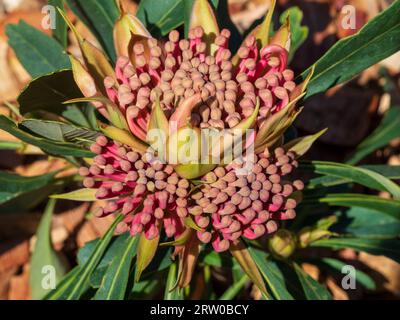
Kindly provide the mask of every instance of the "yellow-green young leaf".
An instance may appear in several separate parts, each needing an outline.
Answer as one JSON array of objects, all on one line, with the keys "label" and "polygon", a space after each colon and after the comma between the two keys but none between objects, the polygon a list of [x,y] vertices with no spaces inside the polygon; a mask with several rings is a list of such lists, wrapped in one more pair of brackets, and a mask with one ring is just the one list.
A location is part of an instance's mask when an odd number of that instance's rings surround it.
[{"label": "yellow-green young leaf", "polygon": [[296,99],[300,96],[303,95],[306,90],[308,85],[310,82],[312,77],[313,77],[315,70],[315,65],[313,65],[310,69],[310,70],[307,76],[302,83],[301,83],[297,86],[295,88],[292,92],[290,96],[290,101],[292,101]]},{"label": "yellow-green young leaf", "polygon": [[296,157],[300,157],[304,155],[311,147],[314,142],[328,130],[327,128],[326,128],[315,134],[295,139],[295,140],[291,141],[283,146],[283,147],[286,151],[290,151],[294,153],[295,153]]},{"label": "yellow-green young leaf", "polygon": [[187,179],[195,179],[200,177],[211,171],[217,167],[217,165],[215,164],[180,164],[182,165],[177,165],[175,168],[175,172],[181,177]]},{"label": "yellow-green young leaf", "polygon": [[207,43],[210,54],[212,54],[217,50],[217,46],[213,43],[215,39],[219,34],[219,29],[218,25],[213,9],[208,0],[195,0],[192,8],[192,12],[190,20],[190,29],[197,27],[202,27],[205,33],[203,40]]},{"label": "yellow-green young leaf", "polygon": [[183,299],[182,290],[177,289],[177,271],[178,267],[176,262],[171,264],[168,274],[164,296],[164,300],[181,300]]},{"label": "yellow-green young leaf", "polygon": [[278,112],[267,118],[261,125],[260,129],[257,133],[257,136],[255,140],[255,146],[256,152],[261,151],[266,145],[269,141],[268,145],[272,145],[284,132],[291,124],[295,119],[301,110],[296,112],[296,103],[306,94],[304,93],[295,99],[291,101],[288,105]]},{"label": "yellow-green young leaf", "polygon": [[[49,200],[39,225],[36,235],[37,239],[31,260],[30,267],[30,280],[29,278],[32,298],[36,300],[44,297],[52,289],[45,289],[42,284],[45,276],[49,277],[49,284],[53,281],[53,285],[56,285],[61,279],[66,272],[66,267],[52,246],[51,239],[51,227],[52,217],[56,201],[57,200]],[[55,278],[50,278],[51,275]]]},{"label": "yellow-green young leaf", "polygon": [[101,112],[104,107],[109,118],[108,119],[113,125],[120,129],[129,130],[129,127],[123,114],[115,104],[107,98],[103,96],[97,96],[93,97],[88,97],[73,99],[64,102],[64,104],[77,103],[86,102],[99,103],[103,105],[99,110]]},{"label": "yellow-green young leaf", "polygon": [[148,151],[149,147],[149,146],[144,143],[140,140],[136,138],[128,131],[104,124],[105,123],[98,122],[98,125],[101,131],[108,137],[113,140],[118,141],[129,146],[134,150],[141,153]]},{"label": "yellow-green young leaf", "polygon": [[289,17],[287,17],[285,22],[275,34],[271,39],[270,44],[273,44],[278,45],[290,52],[291,42],[291,35],[290,22]]},{"label": "yellow-green young leaf", "polygon": [[58,8],[58,10],[70,28],[73,32],[75,36],[78,41],[82,54],[87,69],[92,76],[95,82],[98,89],[104,94],[106,94],[104,84],[104,79],[109,76],[115,79],[116,77],[115,72],[109,61],[103,52],[82,37],[67,16],[64,11]]},{"label": "yellow-green young leaf", "polygon": [[85,97],[92,97],[96,95],[98,93],[95,82],[93,78],[81,63],[78,59],[71,55],[69,55],[70,61],[71,61],[73,76],[75,81],[82,93]]},{"label": "yellow-green young leaf", "polygon": [[266,299],[269,299],[269,295],[265,286],[263,278],[256,264],[250,254],[248,250],[240,239],[239,239],[231,244],[230,251],[232,255],[237,261],[244,271],[252,281],[259,289],[263,294]]},{"label": "yellow-green young leaf", "polygon": [[177,238],[173,241],[165,242],[161,243],[160,246],[181,246],[185,244],[189,239],[191,235],[192,230],[188,228]]},{"label": "yellow-green young leaf", "polygon": [[149,265],[153,259],[156,253],[159,242],[159,236],[151,240],[146,239],[145,235],[142,233],[140,237],[137,254],[137,260],[135,272],[135,282],[139,281],[142,273]]},{"label": "yellow-green young leaf", "polygon": [[54,195],[50,196],[51,198],[56,199],[60,199],[76,201],[84,201],[82,202],[91,201],[96,201],[97,199],[95,195],[98,189],[94,189],[84,188],[82,189],[77,190],[67,193]]},{"label": "yellow-green young leaf", "polygon": [[197,231],[199,231],[203,232],[205,230],[201,228],[194,222],[194,221],[191,216],[186,216],[188,217],[184,218],[184,221],[183,221],[186,227],[193,229]]},{"label": "yellow-green young leaf", "polygon": [[155,129],[162,130],[166,138],[168,136],[169,126],[168,120],[163,110],[162,110],[159,98],[157,98],[152,107],[152,110],[148,127],[148,132],[151,130]]},{"label": "yellow-green young leaf", "polygon": [[178,284],[179,288],[183,288],[189,285],[193,275],[195,268],[198,256],[200,252],[200,242],[197,237],[196,233],[191,229],[189,229],[191,233],[189,239],[185,245],[183,251],[180,256],[179,265]]},{"label": "yellow-green young leaf", "polygon": [[115,24],[113,32],[114,34],[114,43],[117,55],[118,56],[122,56],[129,57],[129,47],[133,39],[133,35],[137,35],[142,36],[147,38],[151,38],[151,34],[147,30],[140,20],[136,17],[132,15],[125,12],[122,12],[121,16]]}]

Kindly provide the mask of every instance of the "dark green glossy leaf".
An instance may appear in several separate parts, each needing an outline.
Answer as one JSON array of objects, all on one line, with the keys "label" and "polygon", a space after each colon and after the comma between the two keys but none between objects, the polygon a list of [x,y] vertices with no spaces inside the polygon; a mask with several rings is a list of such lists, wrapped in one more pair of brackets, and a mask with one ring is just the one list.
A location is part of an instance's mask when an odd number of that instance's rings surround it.
[{"label": "dark green glossy leaf", "polygon": [[302,287],[304,293],[308,301],[309,300],[331,300],[332,297],[327,289],[322,285],[315,280],[310,276],[295,263],[294,264],[294,269],[296,273]]},{"label": "dark green glossy leaf", "polygon": [[44,75],[31,81],[18,97],[18,102],[20,106],[20,110],[21,114],[24,114],[38,110],[46,110],[55,113],[59,113],[66,109],[66,107],[63,102],[76,98],[82,97],[82,95],[74,80],[71,70],[62,70],[54,73]]},{"label": "dark green glossy leaf", "polygon": [[96,300],[123,300],[126,293],[132,261],[136,254],[136,250],[138,242],[138,237],[128,237],[118,251],[114,251],[114,256],[111,263],[107,269],[101,285],[94,298]]},{"label": "dark green glossy leaf", "polygon": [[352,207],[354,206],[363,208],[372,209],[391,216],[395,217],[396,219],[400,219],[400,201],[387,199],[378,196],[358,194],[341,194],[330,194],[315,198],[305,198],[301,203],[305,205],[310,204],[326,203],[332,206],[337,206]]},{"label": "dark green glossy leaf", "polygon": [[397,239],[386,239],[382,240],[376,239],[345,238],[331,238],[329,239],[325,239],[314,242],[311,246],[320,247],[327,247],[335,249],[351,248],[357,251],[363,251],[375,255],[383,255],[388,257],[400,263],[400,241]]},{"label": "dark green glossy leaf", "polygon": [[[336,259],[330,258],[324,258],[320,260],[311,261],[311,263],[315,263],[318,266],[322,268],[326,268],[330,270],[335,271],[340,277],[344,277],[342,271],[343,267],[347,266],[348,264]],[[376,286],[374,281],[370,276],[363,272],[359,270],[356,270],[355,280],[362,285],[367,289],[371,290],[375,290]],[[349,276],[351,276],[350,273]]]},{"label": "dark green glossy leaf", "polygon": [[[388,191],[393,195],[395,199],[400,199],[400,187],[389,179],[385,177],[374,171],[369,170],[365,168],[358,167],[345,164],[329,162],[317,161],[313,161],[307,165],[312,168],[312,171],[318,174],[321,174],[343,179],[347,179],[351,181],[365,186],[374,189],[382,191]],[[305,164],[301,167],[306,168],[307,164]]]},{"label": "dark green glossy leaf", "polygon": [[19,24],[11,25],[7,25],[6,32],[9,39],[9,44],[14,50],[20,62],[32,77],[36,77],[58,71],[64,69],[70,68],[70,62],[61,45],[54,39],[27,24],[23,21],[20,21]]},{"label": "dark green glossy leaf", "polygon": [[82,264],[73,278],[64,286],[60,288],[56,288],[50,295],[52,299],[75,300],[79,299],[84,293],[86,288],[88,288],[90,276],[92,275],[102,258],[112,238],[113,233],[118,223],[124,218],[121,214],[120,216],[116,218],[114,222],[103,236],[96,244],[94,249],[87,260]]},{"label": "dark green glossy leaf", "polygon": [[[311,179],[307,182],[307,188],[330,187],[339,185],[344,184],[352,183],[352,180],[348,178],[344,178],[331,176],[322,176]],[[380,165],[364,165],[358,167],[376,172],[384,176],[389,179],[394,180],[400,180],[400,166]],[[303,166],[301,163],[299,170],[312,170],[312,166],[307,165]]]},{"label": "dark green glossy leaf", "polygon": [[0,129],[2,129],[26,143],[31,144],[38,147],[48,154],[60,156],[92,157],[93,157],[93,153],[88,150],[83,149],[76,145],[71,143],[61,143],[53,141],[48,139],[37,137],[18,128],[14,122],[8,118],[4,116],[0,116]]},{"label": "dark green glossy leaf", "polygon": [[366,156],[374,151],[387,145],[391,141],[396,138],[400,137],[400,107],[391,107],[386,113],[382,121],[376,130],[359,145],[358,145],[356,149],[350,158],[346,163],[353,164],[357,163],[361,160]]},{"label": "dark green glossy leaf", "polygon": [[340,210],[335,213],[338,218],[338,222],[332,227],[331,231],[341,234],[362,238],[386,239],[395,238],[400,236],[400,220],[384,213],[367,208],[353,207],[352,208]]},{"label": "dark green glossy leaf", "polygon": [[39,176],[31,177],[25,177],[10,173],[2,171],[0,171],[0,205],[4,204],[9,201],[13,199],[28,193],[42,188],[52,183],[56,174],[56,172]]},{"label": "dark green glossy leaf", "polygon": [[[307,89],[307,97],[310,97],[320,92],[324,92],[331,87],[349,80],[365,69],[397,52],[400,48],[400,1],[395,1],[391,6],[366,24],[356,35],[344,39],[338,42],[321,58],[315,63],[316,69]],[[309,73],[309,69],[302,74],[303,79]]]},{"label": "dark green glossy leaf", "polygon": [[[56,12],[56,27],[53,31],[52,29],[53,37],[65,48],[67,47],[68,37],[67,30],[67,26],[64,20],[58,11],[57,9]],[[48,4],[54,6],[52,7],[56,8],[64,9],[64,0],[48,0]]]},{"label": "dark green glossy leaf", "polygon": [[111,0],[67,0],[67,2],[72,11],[86,24],[96,37],[107,53],[111,60],[115,60],[115,53],[113,37],[113,31],[114,25],[119,16],[119,10],[115,1]]},{"label": "dark green glossy leaf", "polygon": [[260,250],[250,247],[249,251],[261,272],[264,278],[267,283],[267,287],[272,293],[275,299],[280,300],[293,300],[293,296],[288,290],[286,286],[284,276],[274,261],[270,259],[269,254]]},{"label": "dark green glossy leaf", "polygon": [[58,254],[53,248],[51,241],[51,227],[52,217],[55,205],[55,200],[49,200],[44,213],[42,217],[38,228],[36,234],[37,239],[30,263],[30,280],[29,280],[31,291],[32,299],[36,300],[44,297],[50,290],[43,287],[44,277],[54,275],[55,279],[54,283],[55,285],[59,282],[66,272],[66,266],[60,258]]},{"label": "dark green glossy leaf", "polygon": [[21,122],[19,127],[38,136],[59,142],[69,142],[80,145],[87,146],[91,145],[96,139],[99,134],[97,132],[77,127],[73,125],[55,121],[46,121],[33,119],[29,119]]}]

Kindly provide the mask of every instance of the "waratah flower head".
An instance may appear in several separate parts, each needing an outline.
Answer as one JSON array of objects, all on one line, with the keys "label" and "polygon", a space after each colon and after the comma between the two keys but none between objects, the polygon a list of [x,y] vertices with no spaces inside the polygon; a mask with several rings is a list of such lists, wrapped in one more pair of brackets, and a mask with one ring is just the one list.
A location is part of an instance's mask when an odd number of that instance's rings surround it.
[{"label": "waratah flower head", "polygon": [[[294,104],[305,90],[306,82],[296,86],[293,72],[288,68],[285,32],[278,32],[279,37],[271,40],[263,32],[255,31],[247,37],[236,54],[229,50],[230,31],[223,29],[210,36],[209,29],[197,24],[190,29],[188,39],[181,39],[178,30],[171,31],[166,42],[153,39],[138,20],[130,15],[122,15],[115,28],[116,45],[119,56],[113,71],[102,58],[98,68],[87,68],[71,56],[75,80],[85,96],[111,124],[97,140],[90,148],[96,154],[92,166],[79,169],[86,188],[94,188],[98,199],[107,200],[107,204],[96,212],[99,217],[120,211],[125,218],[118,228],[120,232],[129,230],[132,235],[143,233],[147,239],[155,239],[163,230],[168,237],[179,238],[189,228],[195,228],[200,242],[211,243],[216,251],[225,251],[240,237],[254,239],[277,230],[279,220],[294,219],[296,203],[292,193],[302,190],[304,184],[300,180],[292,181],[289,175],[297,168],[296,153],[281,147],[283,134],[299,113]],[[237,159],[230,163],[172,162],[170,158],[161,156],[161,151],[150,144],[149,133],[154,127],[167,134],[166,148],[170,148],[169,140],[175,132],[188,127],[197,132],[202,129],[231,133],[233,129],[252,130],[251,138],[245,140]],[[120,45],[125,34],[128,25],[129,40],[125,47]],[[240,169],[248,168],[249,162],[252,168],[244,175]],[[96,49],[89,47],[97,56],[101,55]],[[200,146],[196,144],[188,146],[195,150]],[[88,48],[81,46],[84,57]],[[171,132],[172,123],[175,129]]]}]

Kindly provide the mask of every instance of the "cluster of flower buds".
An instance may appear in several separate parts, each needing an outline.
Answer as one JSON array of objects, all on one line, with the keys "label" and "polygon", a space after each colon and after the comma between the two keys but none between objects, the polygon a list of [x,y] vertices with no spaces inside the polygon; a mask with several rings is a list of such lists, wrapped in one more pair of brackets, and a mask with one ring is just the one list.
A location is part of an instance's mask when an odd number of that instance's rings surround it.
[{"label": "cluster of flower buds", "polygon": [[231,242],[242,236],[249,239],[255,239],[259,237],[276,231],[278,227],[277,221],[293,219],[296,215],[295,210],[297,203],[295,199],[291,198],[293,192],[302,190],[304,186],[303,182],[297,179],[293,182],[287,181],[283,178],[290,174],[298,165],[293,153],[285,152],[283,148],[278,148],[271,155],[267,148],[264,153],[241,162],[236,161],[226,167],[218,167],[204,177],[205,183],[202,189],[191,195],[196,204],[189,208],[189,213],[193,215],[198,226],[205,231],[197,231],[198,239],[204,243],[211,242],[215,250],[219,252],[229,249]]},{"label": "cluster of flower buds", "polygon": [[230,35],[229,30],[223,29],[211,45],[214,49],[214,54],[207,54],[207,44],[203,41],[204,31],[200,26],[189,31],[189,39],[180,39],[176,30],[170,32],[168,41],[163,44],[152,38],[146,39],[146,43],[138,42],[133,45],[132,57],[119,57],[116,66],[116,80],[108,76],[104,81],[108,98],[119,107],[126,117],[130,129],[135,136],[145,140],[153,102],[159,98],[167,119],[173,110],[185,99],[197,95],[190,119],[193,126],[204,128],[209,127],[222,129],[235,127],[240,121],[249,117],[254,111],[258,96],[261,102],[258,120],[262,121],[267,115],[278,111],[288,104],[291,93],[295,87],[293,71],[286,69],[287,59],[287,51],[278,45],[269,45],[259,52],[255,37],[251,35],[247,37],[237,54],[237,66],[232,63],[232,54],[228,47]]},{"label": "cluster of flower buds", "polygon": [[105,206],[99,208],[94,214],[99,217],[120,211],[125,215],[125,219],[118,227],[120,232],[129,230],[133,236],[144,231],[146,238],[151,239],[159,235],[159,230],[163,226],[168,237],[178,236],[183,230],[181,218],[188,216],[187,201],[190,185],[188,180],[180,178],[174,171],[172,166],[163,164],[150,153],[140,154],[123,145],[109,140],[101,135],[91,147],[91,151],[97,154],[92,165],[88,168],[82,166],[78,172],[85,178],[83,183],[86,188],[97,188],[96,197],[100,200],[108,200]]}]

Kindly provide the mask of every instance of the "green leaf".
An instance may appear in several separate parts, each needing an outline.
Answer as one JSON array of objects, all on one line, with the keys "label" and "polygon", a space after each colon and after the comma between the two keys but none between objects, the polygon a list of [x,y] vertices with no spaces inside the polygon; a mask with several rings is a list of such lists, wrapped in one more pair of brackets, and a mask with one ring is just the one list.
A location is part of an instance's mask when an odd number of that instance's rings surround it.
[{"label": "green leaf", "polygon": [[387,199],[378,196],[358,194],[341,194],[329,194],[315,199],[311,198],[305,198],[302,202],[302,204],[324,203],[328,204],[332,206],[337,206],[352,207],[354,206],[363,208],[372,209],[384,213],[393,217],[400,220],[400,201]]},{"label": "green leaf", "polygon": [[[343,267],[347,266],[347,263],[345,263],[339,260],[331,258],[323,258],[320,260],[310,261],[322,268],[326,268],[335,271],[340,277],[344,277],[342,271]],[[376,286],[374,280],[368,275],[360,270],[357,269],[356,272],[354,281],[355,280],[362,285],[367,289],[371,290],[375,290]]]},{"label": "green leaf", "polygon": [[57,172],[47,174],[33,177],[25,177],[10,173],[2,171],[0,171],[0,205],[1,205],[11,200],[28,193],[42,188],[47,186],[52,183]]},{"label": "green leaf", "polygon": [[325,129],[313,135],[306,136],[295,139],[289,142],[282,147],[286,150],[293,152],[298,157],[303,156],[311,147],[315,141],[327,131],[327,129]]},{"label": "green leaf", "polygon": [[[321,58],[315,64],[316,67],[314,75],[309,84],[307,90],[307,97],[310,97],[320,92],[324,92],[331,87],[349,80],[362,71],[397,52],[400,48],[400,1],[395,1],[392,5],[366,24],[356,35],[343,39],[338,42]],[[302,75],[302,79],[310,72],[307,69]]]},{"label": "green leaf", "polygon": [[400,241],[397,239],[382,239],[384,240],[376,239],[347,238],[331,238],[329,239],[325,239],[314,242],[311,246],[320,247],[327,247],[335,249],[349,248],[353,249],[357,251],[363,251],[375,255],[384,255],[397,262],[400,262]]},{"label": "green leaf", "polygon": [[[76,267],[66,274],[58,284],[56,289],[49,292],[43,299],[44,300],[56,300],[61,299],[71,283],[76,280],[77,276],[78,276],[80,271],[80,267],[76,265]],[[84,288],[87,289],[88,287]]]},{"label": "green leaf", "polygon": [[72,11],[89,27],[107,53],[111,60],[115,61],[115,53],[113,37],[113,31],[114,25],[119,16],[119,10],[115,1],[109,0],[67,0],[67,2]]},{"label": "green leaf", "polygon": [[353,207],[337,211],[335,214],[338,218],[338,222],[332,227],[332,231],[338,233],[354,237],[376,239],[386,239],[395,238],[400,236],[400,220],[381,212],[367,208]]},{"label": "green leaf", "polygon": [[280,23],[283,24],[286,22],[286,18],[289,16],[290,25],[291,33],[291,43],[289,55],[289,61],[291,61],[294,55],[297,50],[306,40],[308,36],[309,32],[309,28],[306,26],[302,26],[301,24],[303,17],[303,13],[299,7],[295,6],[291,7],[282,13],[280,17]]},{"label": "green leaf", "polygon": [[383,119],[377,129],[358,146],[347,162],[347,163],[352,164],[356,164],[366,156],[374,151],[387,145],[391,141],[396,138],[400,137],[400,107],[391,107],[385,114]]},{"label": "green leaf", "polygon": [[[338,185],[351,183],[352,181],[351,179],[343,177],[344,178],[332,176],[321,176],[314,178],[310,179],[307,183],[307,188],[329,187]],[[365,169],[366,169],[377,173],[387,178],[392,180],[396,180],[400,179],[400,166],[380,165],[364,165],[359,167]],[[306,165],[300,164],[299,170],[312,170],[312,166],[310,166],[306,163]]]},{"label": "green leaf", "polygon": [[156,37],[164,36],[165,35],[172,30],[177,28],[184,23],[183,22],[184,0],[165,0],[161,1],[157,0],[142,0],[139,5],[136,15],[146,27],[151,34]]},{"label": "green leaf", "polygon": [[294,262],[294,269],[296,273],[301,285],[307,300],[331,300],[332,297],[327,289],[322,285],[315,280],[304,271],[303,271],[301,267]]},{"label": "green leaf", "polygon": [[21,114],[24,114],[38,110],[46,110],[55,113],[59,113],[66,109],[66,107],[63,102],[72,99],[82,97],[82,93],[75,83],[72,72],[71,70],[63,70],[44,75],[32,80],[22,92],[17,99],[20,107]]},{"label": "green leaf", "polygon": [[128,237],[124,244],[119,250],[114,252],[114,257],[106,272],[101,285],[94,298],[96,300],[123,300],[127,289],[132,260],[136,254],[136,250],[138,242],[138,237]]},{"label": "green leaf", "polygon": [[268,285],[268,288],[272,293],[275,299],[280,300],[292,300],[294,299],[292,295],[288,290],[286,286],[284,276],[275,262],[270,259],[268,253],[262,251],[254,248],[250,246],[249,251],[261,272]]},{"label": "green leaf", "polygon": [[[184,22],[185,33],[185,37],[188,37],[189,30],[190,24],[190,19],[192,12],[192,8],[195,0],[181,0],[182,3],[183,1],[184,12],[184,16],[180,18],[183,18],[182,22]],[[210,2],[215,10],[217,9],[219,4],[219,0],[210,0]],[[176,0],[178,1],[180,0]]]},{"label": "green leaf", "polygon": [[[370,188],[382,191],[386,191],[392,194],[395,199],[400,199],[400,187],[389,179],[378,173],[364,168],[338,163],[318,161],[313,161],[308,165],[312,167],[313,172],[330,176],[343,179],[347,179],[351,181],[362,185]],[[307,166],[304,164],[303,168]]]},{"label": "green leaf", "polygon": [[70,142],[76,144],[85,146],[89,146],[94,143],[99,134],[98,132],[93,131],[75,126],[73,125],[55,121],[48,121],[33,119],[29,119],[21,122],[19,127],[36,135],[52,140],[59,142]]},{"label": "green leaf", "polygon": [[37,240],[36,241],[35,248],[32,255],[30,265],[30,277],[29,281],[30,285],[32,298],[36,300],[43,298],[49,291],[49,289],[44,289],[43,283],[45,282],[45,277],[51,275],[55,275],[55,286],[66,273],[66,266],[61,260],[56,251],[53,250],[51,239],[51,227],[52,217],[56,201],[54,200],[49,200],[36,233]]},{"label": "green leaf", "polygon": [[[64,20],[57,10],[56,11],[56,27],[53,31],[52,29],[53,37],[63,46],[61,47],[66,48],[67,46],[68,41],[67,26]],[[52,7],[64,9],[64,0],[48,0],[48,4],[54,6]]]},{"label": "green leaf", "polygon": [[145,235],[143,233],[140,237],[137,255],[137,262],[135,272],[135,282],[138,282],[140,278],[143,271],[149,266],[155,255],[158,247],[159,240],[160,240],[159,236],[151,240],[146,239]]},{"label": "green leaf", "polygon": [[95,195],[98,189],[94,189],[84,188],[82,189],[76,190],[71,192],[62,194],[52,195],[51,198],[56,199],[60,199],[76,201],[84,201],[82,202],[90,201],[94,201],[98,200]]},{"label": "green leaf", "polygon": [[178,268],[176,262],[172,263],[169,269],[164,295],[164,300],[183,300],[183,292],[181,289],[177,288],[177,280],[178,282],[177,275]]},{"label": "green leaf", "polygon": [[37,137],[18,128],[14,122],[10,119],[6,117],[1,115],[0,118],[0,129],[2,129],[26,143],[31,144],[40,148],[46,153],[58,156],[64,156],[87,157],[93,157],[93,153],[88,150],[85,150],[74,144],[70,143],[63,143],[52,141],[48,139]]},{"label": "green leaf", "polygon": [[230,300],[228,301],[235,299],[235,298],[240,292],[243,288],[249,281],[249,279],[247,275],[243,275],[240,279],[232,284],[222,295],[219,299],[220,300]]},{"label": "green leaf", "polygon": [[22,65],[32,77],[36,77],[64,69],[70,68],[70,62],[61,45],[54,39],[41,32],[23,21],[20,21],[19,24],[11,25],[7,25],[6,29],[6,33],[9,39],[9,44],[13,49]]},{"label": "green leaf", "polygon": [[49,294],[51,299],[78,300],[89,286],[89,279],[91,275],[95,270],[104,254],[112,238],[113,233],[118,223],[124,218],[121,214],[120,216],[116,218],[114,222],[103,236],[96,244],[95,248],[90,256],[86,261],[78,270],[74,277],[64,286],[60,288],[56,288],[53,293]]}]

